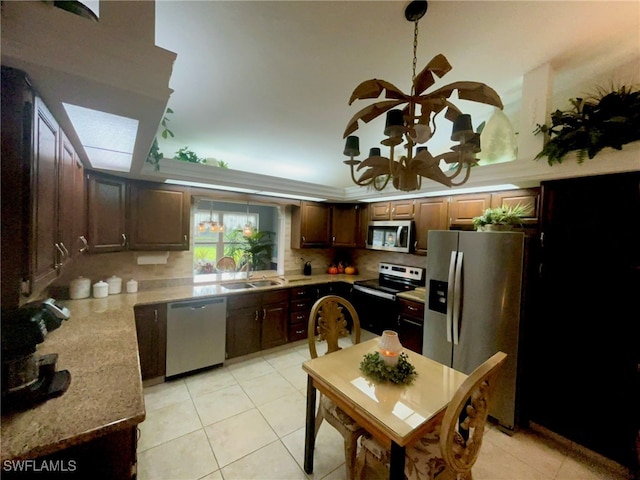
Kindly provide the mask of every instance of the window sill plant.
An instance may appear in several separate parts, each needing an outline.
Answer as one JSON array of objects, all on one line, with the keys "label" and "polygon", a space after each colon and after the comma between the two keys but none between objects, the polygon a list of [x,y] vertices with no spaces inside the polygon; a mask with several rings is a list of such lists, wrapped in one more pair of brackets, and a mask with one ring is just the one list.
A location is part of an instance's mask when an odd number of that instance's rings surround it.
[{"label": "window sill plant", "polygon": [[591,159],[605,147],[621,150],[623,145],[640,140],[640,91],[631,86],[623,86],[611,92],[601,91],[592,98],[581,98],[569,99],[573,109],[565,111],[557,110],[551,114],[551,125],[539,125],[534,133],[548,134],[549,138],[542,151],[536,155],[535,159],[547,157],[549,165],[562,162],[565,156],[572,151],[576,151],[576,160],[580,165],[587,157]]},{"label": "window sill plant", "polygon": [[500,207],[486,209],[483,215],[473,218],[472,223],[475,229],[479,231],[502,230],[511,230],[515,226],[522,226],[522,219],[531,211],[531,207],[518,204],[512,207],[504,205]]}]

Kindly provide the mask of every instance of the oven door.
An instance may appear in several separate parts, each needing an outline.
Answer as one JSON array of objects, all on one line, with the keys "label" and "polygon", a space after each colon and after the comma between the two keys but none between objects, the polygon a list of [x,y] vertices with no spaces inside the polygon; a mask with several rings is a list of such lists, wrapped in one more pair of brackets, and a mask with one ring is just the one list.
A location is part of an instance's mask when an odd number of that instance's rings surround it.
[{"label": "oven door", "polygon": [[354,285],[352,293],[353,304],[358,314],[360,322],[362,328],[378,335],[381,335],[383,330],[394,330],[394,326],[397,315],[395,298],[385,298],[373,293],[368,289]]}]

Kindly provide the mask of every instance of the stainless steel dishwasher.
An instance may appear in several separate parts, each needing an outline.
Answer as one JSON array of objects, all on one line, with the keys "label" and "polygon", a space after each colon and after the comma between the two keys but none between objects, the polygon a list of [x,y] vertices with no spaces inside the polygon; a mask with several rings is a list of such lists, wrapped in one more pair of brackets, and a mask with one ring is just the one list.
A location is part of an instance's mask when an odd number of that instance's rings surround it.
[{"label": "stainless steel dishwasher", "polygon": [[167,377],[223,363],[225,359],[226,341],[226,297],[168,303],[167,330],[166,369]]}]

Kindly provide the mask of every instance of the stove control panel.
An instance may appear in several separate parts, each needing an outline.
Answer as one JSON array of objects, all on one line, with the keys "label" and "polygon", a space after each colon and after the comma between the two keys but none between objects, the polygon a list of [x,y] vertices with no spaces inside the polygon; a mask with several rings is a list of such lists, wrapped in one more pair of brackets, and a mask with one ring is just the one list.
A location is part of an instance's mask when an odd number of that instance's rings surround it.
[{"label": "stove control panel", "polygon": [[424,281],[426,268],[419,267],[380,262],[378,270],[379,274],[389,277],[393,277],[399,279],[408,280],[412,282],[419,283]]}]

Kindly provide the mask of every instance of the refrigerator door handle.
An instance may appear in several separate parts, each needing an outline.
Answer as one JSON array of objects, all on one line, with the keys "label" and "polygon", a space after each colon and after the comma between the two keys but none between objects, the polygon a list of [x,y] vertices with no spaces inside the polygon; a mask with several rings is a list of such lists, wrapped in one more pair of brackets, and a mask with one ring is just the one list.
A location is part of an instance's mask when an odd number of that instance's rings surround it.
[{"label": "refrigerator door handle", "polygon": [[461,278],[463,262],[463,252],[458,252],[455,269],[454,286],[454,297],[452,321],[453,325],[453,341],[454,345],[458,345],[459,341],[459,332],[460,310],[462,298],[461,293]]},{"label": "refrigerator door handle", "polygon": [[448,279],[447,298],[446,329],[448,343],[452,343],[452,325],[454,312],[453,311],[453,306],[455,278],[456,257],[458,252],[452,250],[451,254]]}]

